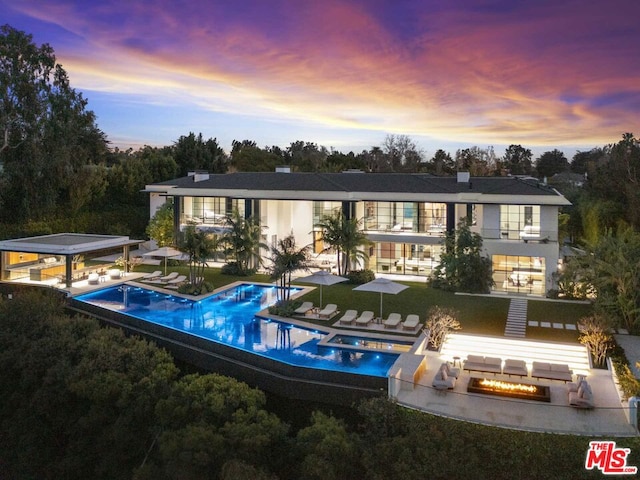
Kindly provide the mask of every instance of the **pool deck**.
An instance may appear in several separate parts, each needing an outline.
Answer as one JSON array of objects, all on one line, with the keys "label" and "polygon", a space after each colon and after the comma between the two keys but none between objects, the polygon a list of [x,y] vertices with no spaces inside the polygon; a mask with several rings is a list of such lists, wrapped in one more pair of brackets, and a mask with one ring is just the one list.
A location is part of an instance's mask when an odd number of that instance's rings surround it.
[{"label": "pool deck", "polygon": [[[427,367],[414,384],[400,389],[393,398],[400,405],[435,415],[482,424],[527,431],[605,437],[637,436],[638,432],[628,420],[628,403],[622,400],[611,371],[592,369],[589,373],[589,382],[594,392],[595,408],[590,410],[577,409],[568,405],[567,386],[561,382],[522,378],[523,382],[550,386],[551,403],[510,399],[466,392],[470,377],[482,377],[477,373],[461,372],[454,389],[446,391],[436,390],[431,385],[432,378],[443,361],[449,360],[437,352],[422,351]],[[264,309],[258,315],[329,333],[349,333],[391,340],[396,339],[405,341],[413,336],[417,339],[418,330],[414,332],[386,329],[381,325],[373,323],[369,327],[359,328],[336,324],[334,317],[324,325],[306,322],[301,318],[282,318],[269,315]],[[68,291],[71,296],[127,282],[135,282],[144,287],[171,293],[177,292],[139,281],[145,273],[130,273],[119,279],[107,279],[97,285],[89,285],[87,281],[76,281]],[[505,375],[489,376],[491,378],[514,381]]]}]

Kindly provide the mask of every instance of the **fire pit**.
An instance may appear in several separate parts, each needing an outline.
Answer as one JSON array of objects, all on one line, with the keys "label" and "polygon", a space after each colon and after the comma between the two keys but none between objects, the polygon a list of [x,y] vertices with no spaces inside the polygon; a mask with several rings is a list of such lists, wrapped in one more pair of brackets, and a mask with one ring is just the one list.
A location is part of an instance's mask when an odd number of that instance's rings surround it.
[{"label": "fire pit", "polygon": [[500,380],[480,378],[470,378],[467,389],[468,393],[475,393],[500,396],[530,400],[550,402],[550,390],[548,386],[543,386],[517,382],[511,382]]}]

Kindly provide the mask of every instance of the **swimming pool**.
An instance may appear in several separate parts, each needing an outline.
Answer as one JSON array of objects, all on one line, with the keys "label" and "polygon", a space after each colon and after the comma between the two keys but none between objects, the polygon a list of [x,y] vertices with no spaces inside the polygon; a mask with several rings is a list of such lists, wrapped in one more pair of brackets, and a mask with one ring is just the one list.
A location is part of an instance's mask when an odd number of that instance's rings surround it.
[{"label": "swimming pool", "polygon": [[330,348],[317,346],[326,337],[327,333],[264,318],[257,317],[256,313],[277,302],[276,288],[270,285],[246,284],[236,286],[198,301],[133,285],[123,284],[76,296],[75,300],[110,310],[181,332],[295,366],[380,377],[386,377],[389,369],[398,357],[398,353],[375,351],[357,351],[350,348],[342,349],[337,346]]}]

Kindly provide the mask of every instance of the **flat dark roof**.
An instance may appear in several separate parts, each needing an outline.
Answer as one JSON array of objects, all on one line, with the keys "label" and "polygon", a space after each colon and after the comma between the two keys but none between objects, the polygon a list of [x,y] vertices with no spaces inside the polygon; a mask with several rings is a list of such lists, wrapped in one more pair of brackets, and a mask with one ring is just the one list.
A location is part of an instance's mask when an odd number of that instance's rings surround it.
[{"label": "flat dark roof", "polygon": [[58,255],[72,255],[113,248],[123,247],[129,245],[135,245],[143,242],[143,240],[132,240],[126,236],[117,236],[90,234],[64,233],[7,240],[0,241],[0,251],[17,251],[35,253],[44,253]]}]

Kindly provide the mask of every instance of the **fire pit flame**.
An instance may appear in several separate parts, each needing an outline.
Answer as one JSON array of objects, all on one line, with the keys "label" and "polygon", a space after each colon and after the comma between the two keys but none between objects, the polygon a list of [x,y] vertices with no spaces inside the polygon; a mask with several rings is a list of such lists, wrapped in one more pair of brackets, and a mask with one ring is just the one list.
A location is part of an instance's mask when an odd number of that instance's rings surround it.
[{"label": "fire pit flame", "polygon": [[495,380],[483,379],[480,383],[480,385],[486,388],[491,388],[504,391],[519,392],[536,393],[538,388],[534,385],[519,384]]}]

